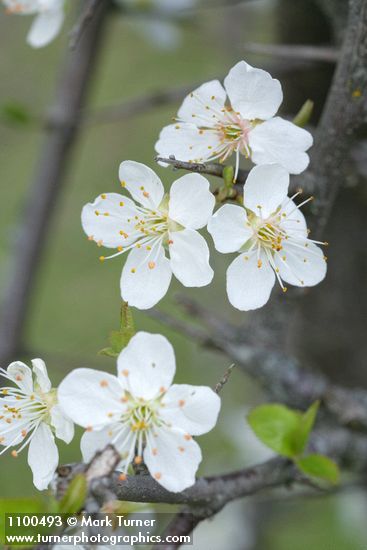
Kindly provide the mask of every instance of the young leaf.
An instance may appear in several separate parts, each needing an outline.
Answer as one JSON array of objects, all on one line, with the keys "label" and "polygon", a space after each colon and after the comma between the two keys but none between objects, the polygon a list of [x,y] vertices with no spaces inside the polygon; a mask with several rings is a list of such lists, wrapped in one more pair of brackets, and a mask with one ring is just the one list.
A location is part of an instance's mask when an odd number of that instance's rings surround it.
[{"label": "young leaf", "polygon": [[87,483],[85,475],[81,474],[77,474],[71,481],[67,490],[65,494],[59,503],[59,513],[68,513],[73,514],[79,512],[82,508],[84,504],[87,494]]},{"label": "young leaf", "polygon": [[304,451],[307,445],[311,431],[312,431],[316,418],[319,407],[319,401],[315,401],[309,408],[305,413],[301,415],[299,428],[296,434],[295,433],[296,440],[297,454],[302,454]]},{"label": "young leaf", "polygon": [[99,354],[108,356],[116,358],[120,354],[121,350],[125,348],[134,334],[135,334],[135,330],[133,318],[131,310],[126,302],[123,302],[121,307],[120,320],[120,329],[117,331],[112,331],[109,336],[109,342],[110,346],[101,350]]},{"label": "young leaf", "polygon": [[293,123],[296,125],[303,128],[304,127],[309,123],[313,110],[314,105],[313,101],[312,101],[308,99],[303,105],[295,117],[294,116]]},{"label": "young leaf", "polygon": [[295,457],[298,453],[298,449],[296,435],[299,428],[302,416],[298,411],[294,411],[283,405],[277,404],[266,404],[253,409],[248,416],[248,422],[256,435],[264,444],[279,454],[291,458]]},{"label": "young leaf", "polygon": [[311,454],[297,459],[296,463],[299,469],[308,476],[315,478],[322,479],[332,484],[339,484],[340,472],[337,464],[326,456],[318,454]]}]

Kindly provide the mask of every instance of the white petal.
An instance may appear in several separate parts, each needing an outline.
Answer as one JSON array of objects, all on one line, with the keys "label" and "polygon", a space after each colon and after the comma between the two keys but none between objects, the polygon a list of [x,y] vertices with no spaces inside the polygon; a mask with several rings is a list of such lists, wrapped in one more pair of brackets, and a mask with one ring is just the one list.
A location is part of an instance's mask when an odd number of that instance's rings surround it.
[{"label": "white petal", "polygon": [[144,332],[138,332],[130,341],[128,345],[123,349],[118,358],[118,374],[122,379],[126,379],[129,391],[136,397],[140,397],[144,399],[152,399],[156,397],[171,385],[175,372],[175,354],[172,346],[164,336],[157,334],[151,334]]},{"label": "white petal", "polygon": [[156,431],[156,437],[153,435],[149,437],[149,443],[144,452],[144,461],[153,477],[164,487],[168,490],[174,492],[179,492],[189,487],[195,483],[195,475],[202,458],[201,451],[197,443],[181,430],[164,428],[161,428]]},{"label": "white petal", "polygon": [[279,269],[280,275],[285,282],[297,286],[313,286],[319,283],[325,278],[327,267],[323,252],[321,249],[312,243],[307,243],[307,247],[301,244],[299,249],[291,243],[285,242],[281,252],[275,256],[275,263]]},{"label": "white petal", "polygon": [[[12,419],[11,426],[7,423],[4,416],[4,418],[0,420],[0,445],[5,446],[15,446],[21,443],[24,439],[24,434],[23,429],[27,430],[29,425],[22,420],[24,419]],[[10,404],[7,399],[5,404],[7,404],[10,406],[16,406],[13,400]],[[1,402],[6,401],[2,399]]]},{"label": "white petal", "polygon": [[43,422],[41,423],[30,441],[28,455],[28,463],[32,470],[33,474],[33,483],[38,490],[46,490],[53,477],[58,464],[59,454],[50,427]]},{"label": "white petal", "polygon": [[130,424],[118,422],[105,427],[101,429],[91,430],[86,431],[83,435],[80,442],[81,450],[84,462],[88,462],[93,459],[93,458],[97,452],[105,449],[107,445],[113,445],[120,454],[123,454],[130,450],[133,440],[137,436],[132,432]]},{"label": "white petal", "polygon": [[163,406],[160,410],[160,416],[174,427],[182,430],[192,435],[200,435],[206,433],[212,429],[216,424],[221,404],[220,398],[211,388],[204,386],[178,385],[174,384],[167,392],[162,399]]},{"label": "white petal", "polygon": [[163,199],[164,189],[162,182],[155,172],[145,165],[134,161],[125,161],[120,164],[119,172],[119,176],[121,183],[130,193],[134,199],[147,208],[153,209],[158,207]]},{"label": "white petal", "polygon": [[144,247],[140,248],[135,248],[130,252],[123,269],[120,284],[122,298],[132,306],[141,309],[149,309],[158,303],[165,295],[170,284],[172,273],[169,261],[165,256],[164,249],[159,245],[159,251],[149,254]]},{"label": "white petal", "polygon": [[37,358],[32,360],[33,371],[35,374],[37,382],[40,388],[43,393],[48,393],[51,389],[51,382],[48,376],[47,370],[44,360]]},{"label": "white petal", "polygon": [[295,236],[299,238],[307,238],[308,234],[307,229],[307,224],[304,216],[301,211],[292,200],[286,199],[281,207],[281,215],[282,217],[281,226],[289,235],[293,234]]},{"label": "white petal", "polygon": [[268,300],[275,281],[275,275],[264,253],[260,255],[261,267],[258,267],[257,251],[247,254],[242,254],[233,261],[227,271],[227,290],[229,301],[233,306],[242,311],[246,311],[259,308],[266,304]]},{"label": "white petal", "polygon": [[27,394],[31,394],[33,391],[33,385],[32,372],[30,368],[22,362],[18,361],[15,361],[8,366],[7,370],[7,374],[22,391]]},{"label": "white petal", "polygon": [[248,221],[246,212],[244,208],[240,206],[230,204],[226,204],[217,211],[210,220],[208,224],[208,230],[214,240],[215,248],[222,253],[228,253],[237,251],[242,247],[252,234],[252,232],[248,225]]},{"label": "white petal", "polygon": [[72,371],[61,383],[58,389],[58,402],[64,414],[74,421],[77,424],[83,427],[100,427],[108,424],[112,422],[122,414],[126,406],[120,401],[124,393],[124,389],[121,383],[115,376],[99,371],[84,368]]},{"label": "white petal", "polygon": [[258,125],[253,130],[249,132],[249,143],[251,150],[251,155],[252,161],[256,164],[260,164],[277,163],[281,165],[291,174],[298,174],[304,171],[307,167],[309,163],[309,157],[305,152],[310,148],[313,142],[311,134],[304,129],[298,127],[292,123],[279,117],[276,117]]},{"label": "white petal", "polygon": [[32,47],[37,48],[43,47],[52,41],[57,35],[59,33],[64,20],[64,13],[62,8],[58,9],[47,10],[39,14],[34,20],[27,37],[27,41]]},{"label": "white petal", "polygon": [[114,432],[112,426],[108,426],[99,430],[86,431],[81,438],[80,444],[83,460],[85,462],[89,462],[95,456],[96,452],[105,449],[108,444],[111,444],[113,438]]},{"label": "white petal", "polygon": [[72,440],[74,436],[74,425],[72,421],[65,415],[63,411],[59,405],[55,405],[51,410],[51,423],[55,430],[56,437],[62,440],[66,443],[69,444]]},{"label": "white petal", "polygon": [[282,166],[275,164],[269,164],[254,167],[250,172],[244,186],[244,206],[252,211],[259,217],[266,218],[273,214],[286,198],[289,185],[289,173]]},{"label": "white petal", "polygon": [[192,173],[183,176],[173,183],[170,190],[169,211],[169,218],[190,229],[200,229],[206,225],[213,211],[215,203],[215,198],[211,192],[208,180],[199,174]]},{"label": "white petal", "polygon": [[178,118],[183,121],[188,123],[192,123],[198,126],[205,126],[203,127],[214,126],[217,122],[217,118],[211,117],[215,113],[221,113],[221,109],[223,109],[226,99],[226,93],[221,83],[217,80],[213,80],[202,85],[187,96],[184,100],[178,112]]},{"label": "white petal", "polygon": [[196,231],[189,229],[170,233],[170,240],[171,242],[169,250],[170,254],[170,264],[172,271],[178,280],[186,287],[200,287],[208,285],[212,281],[214,273],[209,264],[209,248],[204,238]]},{"label": "white petal", "polygon": [[90,239],[105,247],[114,248],[131,244],[136,239],[128,237],[134,228],[134,217],[137,213],[136,204],[130,199],[122,195],[115,193],[111,193],[98,196],[93,203],[86,204],[83,208],[81,217],[82,225],[84,231]]},{"label": "white petal", "polygon": [[[221,145],[220,139],[217,133],[210,129],[201,129],[193,124],[185,123],[178,123],[176,124],[167,126],[162,129],[159,139],[155,146],[157,153],[161,156],[167,158],[173,155],[177,159],[183,161],[192,161],[201,162],[210,158]],[[161,164],[166,166],[164,163]]]},{"label": "white petal", "polygon": [[232,107],[241,114],[243,118],[251,120],[254,119],[260,119],[265,120],[273,116],[277,111],[283,99],[282,89],[279,81],[272,78],[269,73],[261,69],[254,68],[244,61],[240,61],[229,71],[228,76],[224,79],[224,84],[231,102]]}]

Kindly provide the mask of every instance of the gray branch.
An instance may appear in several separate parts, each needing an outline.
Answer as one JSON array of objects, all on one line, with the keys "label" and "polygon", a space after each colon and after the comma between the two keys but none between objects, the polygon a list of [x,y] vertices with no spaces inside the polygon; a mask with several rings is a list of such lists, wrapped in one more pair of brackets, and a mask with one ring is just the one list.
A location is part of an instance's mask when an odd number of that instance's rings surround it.
[{"label": "gray branch", "polygon": [[[12,276],[5,294],[2,306],[2,316],[0,326],[0,363],[4,365],[8,361],[13,358],[19,347],[19,336],[22,332],[31,290],[47,236],[50,222],[55,208],[57,199],[65,181],[65,173],[79,129],[81,118],[81,111],[92,74],[101,42],[101,37],[109,6],[109,0],[103,0],[99,2],[97,15],[88,25],[77,49],[73,52],[69,52],[65,67],[62,72],[54,106],[50,110],[45,131],[45,142],[42,148],[34,180],[29,190],[29,195],[24,202],[24,220],[15,248],[16,254],[12,268]],[[90,5],[87,0],[85,6]]]},{"label": "gray branch", "polygon": [[320,231],[323,230],[328,219],[338,190],[344,182],[348,180],[349,165],[347,161],[352,143],[358,129],[366,122],[367,106],[367,96],[365,92],[367,85],[367,0],[349,0],[349,18],[339,60],[327,100],[315,138],[312,150],[310,167],[303,179],[302,185],[306,190],[309,186],[314,190],[316,199],[313,205],[313,211],[315,219],[314,227]]},{"label": "gray branch", "polygon": [[152,316],[204,346],[224,353],[242,370],[260,383],[272,398],[301,409],[306,409],[313,401],[320,400],[328,412],[332,414],[341,425],[351,426],[356,429],[367,430],[367,391],[359,388],[351,389],[337,386],[321,373],[310,369],[306,366],[301,364],[297,359],[266,343],[257,331],[252,331],[243,326],[239,328],[218,317],[218,314],[211,311],[184,296],[180,296],[179,301],[190,317],[207,326],[208,331],[198,330],[193,324],[181,320],[177,323],[175,318],[167,314],[154,310]]},{"label": "gray branch", "polygon": [[[168,491],[159,484],[149,475],[122,476],[117,472],[111,476],[96,480],[91,483],[91,494],[101,506],[113,497],[123,501],[178,504],[188,506],[193,514],[202,519],[209,517],[224,507],[227,503],[240,498],[251,496],[270,489],[298,484],[309,485],[309,480],[302,475],[288,459],[277,457],[264,463],[237,471],[222,475],[199,478],[193,486],[179,493],[173,493]],[[312,436],[310,443],[310,451],[328,455],[340,464],[353,469],[356,474],[365,473],[367,465],[367,436],[353,433],[346,428],[317,430]],[[83,465],[75,464],[65,466],[59,469],[58,488],[59,494],[63,493],[73,475],[83,469]]]}]

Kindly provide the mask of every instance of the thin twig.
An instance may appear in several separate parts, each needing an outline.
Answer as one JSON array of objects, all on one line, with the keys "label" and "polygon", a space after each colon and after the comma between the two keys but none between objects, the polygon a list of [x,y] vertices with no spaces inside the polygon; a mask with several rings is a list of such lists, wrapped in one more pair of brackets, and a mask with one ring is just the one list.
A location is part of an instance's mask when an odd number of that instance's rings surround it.
[{"label": "thin twig", "polygon": [[221,379],[216,385],[214,389],[214,391],[218,394],[219,394],[224,386],[228,381],[230,377],[235,366],[235,364],[233,364],[229,366],[224,373],[222,378]]},{"label": "thin twig", "polygon": [[[214,176],[221,178],[223,177],[223,172],[225,165],[217,163],[201,163],[193,162],[181,161],[177,159],[172,155],[167,158],[158,156],[155,157],[156,162],[165,164],[170,165],[175,169],[181,169],[192,172]],[[236,180],[239,185],[245,183],[247,177],[249,172],[246,170],[240,169]]]},{"label": "thin twig", "polygon": [[254,43],[250,42],[244,44],[244,50],[248,53],[267,55],[274,57],[278,57],[282,59],[294,59],[302,61],[319,61],[329,63],[336,63],[339,57],[339,52],[336,48],[329,46],[297,45],[299,44],[272,44]]}]

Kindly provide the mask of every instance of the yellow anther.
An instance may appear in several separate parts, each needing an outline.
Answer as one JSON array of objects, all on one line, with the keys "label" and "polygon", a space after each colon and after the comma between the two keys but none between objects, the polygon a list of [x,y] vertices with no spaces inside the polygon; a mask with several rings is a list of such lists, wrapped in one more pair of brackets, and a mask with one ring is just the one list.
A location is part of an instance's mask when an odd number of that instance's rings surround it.
[{"label": "yellow anther", "polygon": [[99,259],[102,263],[103,262],[105,261],[105,257],[104,256],[100,256]]},{"label": "yellow anther", "polygon": [[156,265],[155,262],[151,261],[148,263],[149,270],[150,269],[154,269]]},{"label": "yellow anther", "polygon": [[122,201],[119,203],[122,208],[124,206],[124,202]]},{"label": "yellow anther", "polygon": [[261,268],[262,266],[262,260],[259,259],[257,263],[258,268]]},{"label": "yellow anther", "polygon": [[131,273],[136,273],[136,269],[134,268],[132,268],[131,271]]},{"label": "yellow anther", "polygon": [[106,199],[106,197],[107,199],[106,194],[101,194],[101,199]]},{"label": "yellow anther", "polygon": [[126,187],[126,182],[125,181],[121,181],[120,183],[122,188],[123,186],[123,188]]}]

